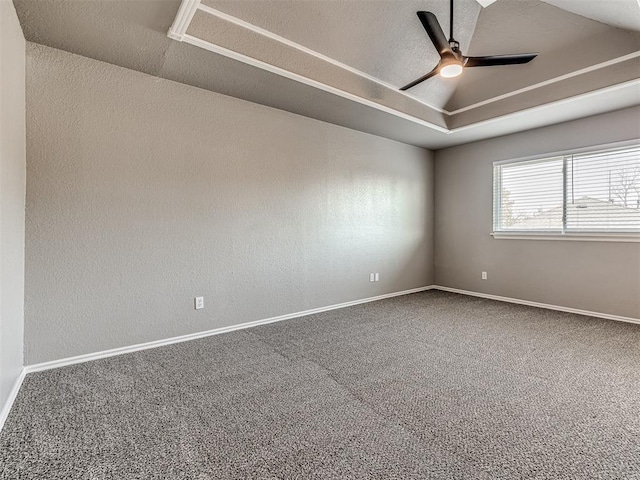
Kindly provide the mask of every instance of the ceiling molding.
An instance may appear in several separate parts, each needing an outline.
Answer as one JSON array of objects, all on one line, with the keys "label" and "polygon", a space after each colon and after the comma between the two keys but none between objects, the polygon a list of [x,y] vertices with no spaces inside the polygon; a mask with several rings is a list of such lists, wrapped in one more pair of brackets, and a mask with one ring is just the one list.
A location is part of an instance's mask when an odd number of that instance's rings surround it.
[{"label": "ceiling molding", "polygon": [[[20,24],[33,55],[54,55],[45,48],[57,49],[180,84],[276,109],[415,146],[435,150],[625,109],[621,115],[629,125],[636,125],[640,104],[640,84],[619,85],[637,79],[639,57],[449,117],[377,82],[199,9],[200,4],[207,4],[325,54],[390,83],[398,84],[404,75],[428,68],[437,55],[412,13],[423,7],[444,10],[445,0],[406,0],[402,2],[367,0],[372,8],[365,11],[348,0],[322,1],[313,6],[294,0],[281,2],[277,7],[269,2],[200,0],[126,1],[14,0]],[[500,1],[483,11],[475,0],[458,0],[467,26],[477,21],[478,12],[489,20],[474,35],[485,32],[485,38],[474,43],[481,52],[502,44],[492,33],[500,23],[514,26],[503,37],[515,38],[527,28],[522,44],[496,47],[496,55],[511,49],[550,52],[538,68],[514,71],[510,76],[489,68],[462,78],[455,91],[438,79],[410,93],[452,111],[535,83],[639,50],[638,35],[576,17],[536,0],[526,1],[539,10],[518,7],[519,2]],[[449,105],[442,105],[452,93]]]},{"label": "ceiling molding", "polygon": [[449,130],[452,134],[468,130],[521,115],[534,113],[548,108],[583,100],[590,98],[633,87],[640,87],[640,79],[636,79],[631,81],[623,82],[618,84],[565,98],[510,113],[456,128]]},{"label": "ceiling molding", "polygon": [[442,133],[448,134],[452,132],[447,128],[383,105],[373,101],[345,91],[287,70],[253,58],[243,54],[236,52],[185,33],[180,41],[187,43],[247,64],[290,79],[348,99],[356,102],[410,121]]},{"label": "ceiling molding", "polygon": [[325,55],[279,35],[238,18],[220,11],[204,4],[199,4],[198,9],[202,11],[261,35],[317,58],[353,73],[401,94],[440,113],[449,114],[446,110],[424,101],[406,92],[400,90],[395,86],[364,72]]},{"label": "ceiling molding", "polygon": [[619,57],[572,72],[549,79],[544,81],[485,100],[450,112],[445,112],[451,115],[455,115],[461,113],[511,97],[568,79],[604,68],[636,58],[640,57],[640,50],[626,55]]},{"label": "ceiling molding", "polygon": [[[608,87],[550,102],[463,126],[451,129],[443,127],[364,98],[289,71],[281,68],[211,43],[185,33],[181,41],[262,69],[342,97],[410,121],[447,135],[463,132],[497,122],[503,122],[512,118],[541,111],[566,104],[595,97],[626,88],[640,86],[640,79],[625,82]],[[636,52],[632,58],[640,56],[640,52]]]},{"label": "ceiling molding", "polygon": [[[384,87],[400,93],[414,101],[449,117],[547,86],[571,78],[639,57],[640,51],[635,52],[572,72],[565,74],[516,90],[500,95],[451,111],[436,106],[424,101],[409,93],[400,90],[395,86],[364,72],[286,38],[231,15],[227,14],[207,5],[202,4],[200,0],[183,0],[175,21],[170,30],[169,36],[180,41],[185,40],[186,32],[194,15],[197,10],[209,14],[317,58],[362,77]],[[305,83],[315,86],[322,85],[330,89],[342,92],[342,96],[353,99],[360,97],[302,76],[289,72],[282,68],[269,65],[268,70]],[[267,64],[254,59],[248,56],[232,52],[235,59],[262,68]],[[380,105],[374,102],[355,100],[370,106],[382,107],[382,111],[399,113],[402,118],[415,119],[418,118]],[[222,47],[217,46],[216,50],[212,50],[210,42],[198,39],[200,45],[207,44],[203,48],[228,56],[231,51]],[[194,37],[190,35],[188,43],[193,43]],[[436,125],[429,122],[425,122],[431,125]],[[438,125],[437,130],[442,131]]]},{"label": "ceiling molding", "polygon": [[172,25],[169,30],[168,36],[173,39],[180,41],[182,41],[185,33],[188,28],[195,13],[200,5],[200,0],[182,0],[181,4]]},{"label": "ceiling molding", "polygon": [[[427,128],[435,132],[447,135],[464,133],[463,137],[469,136],[474,131],[481,134],[490,124],[505,125],[525,115],[541,116],[550,111],[552,117],[562,117],[563,106],[574,106],[587,99],[615,95],[619,96],[635,90],[640,84],[640,78],[555,100],[481,120],[465,125],[454,127],[446,120],[444,126],[404,112],[334,86],[287,69],[230,49],[187,33],[187,32],[197,10],[239,27],[347,71],[393,91],[398,92],[396,87],[375,77],[302,45],[255,25],[206,5],[201,4],[201,0],[182,0],[181,6],[168,34],[170,38],[189,44],[277,75],[335,95]],[[451,111],[444,110],[403,92],[404,96],[452,119],[455,115],[466,112],[528,92],[640,57],[640,50],[562,75]]]}]

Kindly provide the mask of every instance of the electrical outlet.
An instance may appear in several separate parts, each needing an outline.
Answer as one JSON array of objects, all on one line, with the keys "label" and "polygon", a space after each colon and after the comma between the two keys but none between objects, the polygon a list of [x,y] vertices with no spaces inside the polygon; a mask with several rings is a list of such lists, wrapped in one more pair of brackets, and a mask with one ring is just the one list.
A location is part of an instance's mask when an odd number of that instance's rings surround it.
[{"label": "electrical outlet", "polygon": [[203,309],[204,307],[204,298],[202,297],[196,297],[194,300],[194,305],[196,310]]},{"label": "electrical outlet", "polygon": [[487,280],[488,276],[487,277],[487,272],[484,272],[483,270],[482,274],[482,278],[483,280]]},{"label": "electrical outlet", "polygon": [[372,282],[376,281],[375,280],[375,275],[374,273],[370,273],[369,277],[369,281]]}]

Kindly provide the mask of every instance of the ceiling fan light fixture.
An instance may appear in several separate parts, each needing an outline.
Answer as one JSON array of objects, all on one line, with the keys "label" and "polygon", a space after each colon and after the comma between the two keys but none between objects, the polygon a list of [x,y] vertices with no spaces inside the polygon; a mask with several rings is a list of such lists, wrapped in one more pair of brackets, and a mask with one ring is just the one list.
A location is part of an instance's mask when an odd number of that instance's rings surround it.
[{"label": "ceiling fan light fixture", "polygon": [[463,69],[462,63],[454,60],[450,60],[442,64],[439,70],[440,76],[446,78],[453,78],[458,76],[462,73]]},{"label": "ceiling fan light fixture", "polygon": [[[433,70],[419,78],[400,88],[400,91],[405,91],[439,74],[442,78],[453,78],[461,75],[464,69],[474,67],[484,67],[526,64],[536,58],[537,54],[490,55],[474,57],[469,57],[462,54],[459,47],[459,43],[453,38],[453,0],[450,0],[450,35],[447,39],[434,13],[426,11],[418,11],[417,15],[424,28],[440,57],[440,61]],[[485,0],[487,5],[496,0]]]}]

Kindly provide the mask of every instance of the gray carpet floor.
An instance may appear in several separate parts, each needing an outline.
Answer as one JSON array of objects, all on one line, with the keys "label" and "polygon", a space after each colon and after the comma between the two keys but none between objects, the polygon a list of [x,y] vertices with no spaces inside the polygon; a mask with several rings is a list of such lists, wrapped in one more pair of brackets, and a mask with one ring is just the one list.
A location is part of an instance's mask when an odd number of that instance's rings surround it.
[{"label": "gray carpet floor", "polygon": [[640,326],[435,291],[430,291],[347,308],[241,331],[28,375],[0,437],[0,479],[351,479],[640,479]]}]

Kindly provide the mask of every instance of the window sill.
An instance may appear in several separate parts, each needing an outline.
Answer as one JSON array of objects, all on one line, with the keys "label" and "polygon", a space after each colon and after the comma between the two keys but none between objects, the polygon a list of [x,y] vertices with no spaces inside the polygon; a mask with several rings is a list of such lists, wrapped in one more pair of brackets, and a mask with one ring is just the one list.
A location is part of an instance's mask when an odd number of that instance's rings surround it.
[{"label": "window sill", "polygon": [[640,235],[631,233],[623,234],[608,234],[586,233],[568,233],[564,234],[558,233],[519,232],[518,232],[494,232],[489,235],[496,239],[523,240],[557,240],[580,241],[613,242],[640,243]]}]

